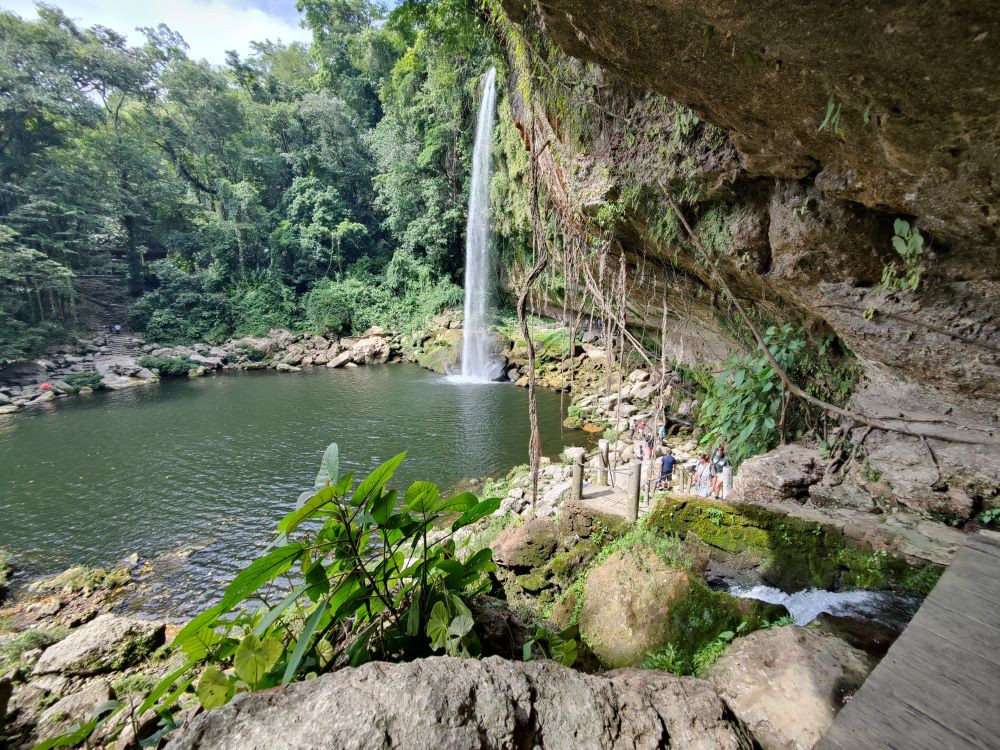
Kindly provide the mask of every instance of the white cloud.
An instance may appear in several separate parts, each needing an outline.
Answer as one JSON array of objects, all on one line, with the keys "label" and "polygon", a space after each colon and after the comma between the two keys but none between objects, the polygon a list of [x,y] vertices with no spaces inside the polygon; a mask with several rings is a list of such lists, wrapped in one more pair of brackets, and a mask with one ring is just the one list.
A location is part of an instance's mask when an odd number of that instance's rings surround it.
[{"label": "white cloud", "polygon": [[[244,0],[56,0],[52,3],[57,5],[84,27],[100,24],[126,35],[133,44],[141,43],[143,37],[134,29],[164,23],[182,36],[190,46],[189,55],[195,59],[203,58],[214,64],[223,64],[226,50],[234,49],[244,56],[250,51],[250,42],[268,39],[286,42],[311,40],[310,33],[294,22],[294,0],[286,0],[291,12],[269,12],[259,7],[245,7],[251,3]],[[34,0],[0,0],[0,8],[13,11],[25,18],[35,18]],[[273,0],[255,0],[267,6],[275,7]]]}]

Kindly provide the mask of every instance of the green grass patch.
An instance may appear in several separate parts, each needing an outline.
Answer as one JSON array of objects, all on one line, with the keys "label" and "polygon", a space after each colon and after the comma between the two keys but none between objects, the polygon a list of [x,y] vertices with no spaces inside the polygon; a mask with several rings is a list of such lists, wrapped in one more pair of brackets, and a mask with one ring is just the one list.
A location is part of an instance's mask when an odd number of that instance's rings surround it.
[{"label": "green grass patch", "polygon": [[0,675],[5,674],[20,662],[23,653],[34,649],[45,648],[63,639],[69,633],[69,629],[59,626],[31,629],[20,633],[0,643]]}]

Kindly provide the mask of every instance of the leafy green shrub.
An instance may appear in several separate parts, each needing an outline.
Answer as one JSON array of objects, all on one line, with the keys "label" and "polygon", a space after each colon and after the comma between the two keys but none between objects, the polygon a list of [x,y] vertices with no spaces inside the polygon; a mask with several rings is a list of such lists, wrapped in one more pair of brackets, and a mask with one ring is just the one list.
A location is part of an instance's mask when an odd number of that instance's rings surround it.
[{"label": "leafy green shrub", "polygon": [[198,367],[198,364],[186,356],[144,356],[139,359],[139,364],[145,368],[158,371],[161,376],[178,376],[187,375],[190,370]]},{"label": "leafy green shrub", "polygon": [[222,341],[231,331],[229,301],[222,290],[223,284],[219,269],[215,266],[205,271],[184,271],[172,260],[162,260],[150,265],[159,286],[136,301],[129,309],[128,315],[132,327],[145,332],[147,340],[168,343],[191,343],[197,341]]},{"label": "leafy green shrub", "polygon": [[[276,538],[269,551],[245,567],[226,588],[219,602],[189,622],[177,635],[172,646],[186,656],[185,664],[162,679],[149,693],[137,713],[153,709],[169,720],[172,708],[182,692],[193,691],[206,710],[225,704],[237,693],[271,688],[346,665],[358,665],[372,659],[403,660],[438,652],[475,657],[481,650],[467,599],[490,588],[488,573],[496,569],[488,547],[462,562],[456,558],[452,534],[498,509],[500,499],[479,500],[468,492],[443,500],[436,484],[415,481],[402,495],[385,487],[406,455],[400,454],[387,461],[356,485],[350,472],[339,478],[339,451],[334,443],[325,451],[313,492],[302,493],[298,507],[279,521]],[[445,537],[429,538],[449,517]],[[86,725],[71,732],[94,731]]]},{"label": "leafy green shrub", "polygon": [[259,274],[241,283],[233,289],[229,299],[229,304],[233,325],[233,336],[257,336],[264,335],[272,328],[284,328],[294,330],[299,329],[299,310],[293,290],[283,284],[280,280],[269,274]]},{"label": "leafy green shrub", "polygon": [[317,333],[335,332],[339,333],[350,329],[353,304],[352,296],[344,284],[330,279],[323,279],[317,284],[303,297],[303,306],[309,323]]},{"label": "leafy green shrub", "polygon": [[65,382],[77,391],[84,387],[88,387],[94,390],[100,389],[104,387],[103,376],[98,372],[93,369],[69,374],[64,378]]}]

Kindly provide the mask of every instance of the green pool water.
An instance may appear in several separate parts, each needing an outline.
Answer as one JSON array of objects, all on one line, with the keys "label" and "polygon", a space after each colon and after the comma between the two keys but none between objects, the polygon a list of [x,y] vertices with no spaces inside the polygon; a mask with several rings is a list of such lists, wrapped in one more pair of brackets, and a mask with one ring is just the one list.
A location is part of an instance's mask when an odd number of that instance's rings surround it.
[{"label": "green pool water", "polygon": [[[76,563],[111,565],[134,552],[149,558],[178,549],[194,549],[190,554],[163,556],[157,586],[138,607],[155,614],[181,614],[199,606],[268,542],[275,524],[313,480],[323,448],[334,440],[340,444],[341,469],[362,475],[399,451],[409,452],[392,485],[403,489],[415,479],[429,479],[449,490],[469,478],[500,474],[527,460],[527,391],[508,384],[456,384],[412,365],[400,364],[331,371],[324,368],[294,374],[252,373],[163,382],[157,385],[64,400],[0,420],[0,546],[12,552],[22,580],[60,571]],[[556,456],[566,444],[585,444],[585,433],[561,430],[559,394],[541,391],[538,403],[543,452]]]}]

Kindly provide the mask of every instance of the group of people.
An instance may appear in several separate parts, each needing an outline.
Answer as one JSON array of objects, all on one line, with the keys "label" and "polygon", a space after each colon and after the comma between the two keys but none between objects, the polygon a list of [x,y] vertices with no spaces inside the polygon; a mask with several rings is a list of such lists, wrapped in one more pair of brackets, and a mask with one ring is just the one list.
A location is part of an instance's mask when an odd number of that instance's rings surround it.
[{"label": "group of people", "polygon": [[[723,491],[723,471],[730,463],[725,451],[725,447],[720,445],[716,448],[711,457],[702,451],[692,463],[693,479],[692,488],[694,493],[703,497],[721,498]],[[657,482],[657,490],[663,490],[669,489],[673,482],[673,471],[678,462],[668,445],[660,460],[660,475]]]},{"label": "group of people", "polygon": [[665,425],[660,424],[655,437],[653,431],[644,420],[637,422],[633,416],[629,421],[629,436],[630,440],[636,440],[635,451],[635,458],[639,460],[652,457],[654,452],[654,447],[658,438],[661,444],[665,441],[666,435],[666,429]]},{"label": "group of people", "polygon": [[[666,426],[661,424],[658,428],[656,435],[645,421],[637,421],[634,417],[629,420],[629,438],[635,441],[634,457],[638,460],[653,458],[655,452],[660,455],[660,472],[656,486],[657,490],[668,490],[673,482],[673,471],[678,462],[671,449],[666,443]],[[723,471],[730,464],[724,445],[718,445],[710,456],[703,451],[690,463],[694,478],[692,484],[693,492],[699,496],[720,499],[723,492]]]}]

